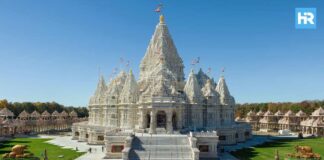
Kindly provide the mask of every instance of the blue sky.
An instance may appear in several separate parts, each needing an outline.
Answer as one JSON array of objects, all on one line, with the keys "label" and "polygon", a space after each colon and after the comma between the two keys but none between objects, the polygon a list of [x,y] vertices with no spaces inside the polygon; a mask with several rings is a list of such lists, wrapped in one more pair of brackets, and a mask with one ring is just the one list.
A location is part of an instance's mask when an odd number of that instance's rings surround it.
[{"label": "blue sky", "polygon": [[[226,68],[225,75],[230,90],[238,103],[251,102],[274,102],[324,99],[324,46],[323,15],[324,1],[316,0],[221,0],[214,1],[205,0],[163,0],[165,18],[180,55],[184,59],[186,77],[191,69],[190,63],[192,59],[199,56],[201,63],[195,68],[202,67],[205,71],[209,67],[213,68],[212,75],[218,80],[222,66]],[[158,15],[153,12],[158,0],[57,0],[53,1],[33,0],[24,1],[18,0],[0,0],[0,99],[7,99],[11,101],[55,101],[65,105],[86,106],[90,97],[93,93],[97,83],[99,65],[107,80],[114,67],[119,67],[119,58],[129,59],[133,70],[138,76],[139,64],[158,21]],[[295,30],[294,25],[294,10],[298,7],[317,7],[317,30]]]}]

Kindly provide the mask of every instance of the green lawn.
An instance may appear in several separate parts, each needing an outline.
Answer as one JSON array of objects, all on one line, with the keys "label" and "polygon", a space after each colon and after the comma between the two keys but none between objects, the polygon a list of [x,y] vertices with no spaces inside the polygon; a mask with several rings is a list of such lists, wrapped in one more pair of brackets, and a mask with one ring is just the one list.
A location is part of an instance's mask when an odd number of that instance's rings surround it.
[{"label": "green lawn", "polygon": [[[27,151],[34,154],[36,157],[40,157],[42,152],[44,152],[45,147],[47,150],[49,160],[73,160],[78,157],[85,153],[83,153],[77,152],[71,149],[64,149],[58,146],[46,143],[46,141],[50,140],[51,139],[35,138],[15,138],[5,142],[1,142],[0,148],[0,152],[1,156],[5,153],[7,153],[11,151],[11,147],[17,144],[27,145],[28,147]],[[59,155],[64,155],[64,157],[62,158],[58,158]]]},{"label": "green lawn", "polygon": [[294,139],[279,140],[272,142],[267,143],[257,146],[253,148],[248,148],[237,151],[233,153],[232,154],[236,157],[241,160],[269,160],[274,159],[276,149],[278,149],[280,157],[280,159],[284,159],[285,158],[287,153],[293,153],[294,151],[294,147],[297,145],[301,145],[301,146],[305,145],[310,146],[313,148],[313,152],[318,153],[320,154],[323,159],[324,157],[324,138],[313,138],[311,139]]}]

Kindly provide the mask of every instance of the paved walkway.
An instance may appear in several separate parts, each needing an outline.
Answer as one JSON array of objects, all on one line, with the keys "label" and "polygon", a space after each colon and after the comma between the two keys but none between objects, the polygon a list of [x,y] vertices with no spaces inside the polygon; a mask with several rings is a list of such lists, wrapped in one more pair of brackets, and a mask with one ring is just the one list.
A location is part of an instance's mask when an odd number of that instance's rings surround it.
[{"label": "paved walkway", "polygon": [[[41,135],[40,138],[50,138],[54,139],[46,142],[55,145],[62,146],[62,148],[69,148],[74,149],[78,148],[79,152],[85,152],[87,153],[76,159],[77,160],[102,160],[105,155],[104,151],[103,153],[102,150],[102,146],[100,145],[88,145],[87,143],[83,142],[79,142],[76,140],[72,140],[72,136],[66,136],[46,135]],[[251,147],[271,141],[282,138],[284,139],[288,138],[289,137],[282,136],[277,136],[273,137],[269,136],[252,136],[254,137],[250,140],[249,140],[244,143],[238,143],[237,145],[231,146],[226,146],[224,147],[225,151],[225,153],[221,154],[220,157],[221,160],[232,160],[236,159],[228,152],[239,150],[243,148],[247,148]],[[89,153],[88,150],[91,146],[92,149],[92,153]],[[175,137],[179,136],[180,137],[184,135],[171,135]],[[289,136],[290,139],[291,138],[298,138],[294,136]],[[138,137],[143,136],[142,134],[137,134]],[[147,136],[150,134],[144,134],[144,136]],[[153,135],[153,137],[157,136],[158,135]],[[164,135],[167,136],[169,135]],[[303,136],[306,137],[308,136]]]},{"label": "paved walkway", "polygon": [[[61,136],[43,135],[39,136],[42,138],[50,138],[54,139],[46,142],[55,145],[62,146],[62,148],[70,148],[75,150],[77,146],[79,152],[85,152],[87,153],[83,155],[76,159],[77,160],[102,160],[105,155],[105,149],[103,153],[102,150],[102,146],[100,145],[88,145],[87,143],[83,142],[79,142],[76,140],[72,140],[72,137],[70,136]],[[91,146],[92,151],[90,154],[88,151],[88,150]]]}]

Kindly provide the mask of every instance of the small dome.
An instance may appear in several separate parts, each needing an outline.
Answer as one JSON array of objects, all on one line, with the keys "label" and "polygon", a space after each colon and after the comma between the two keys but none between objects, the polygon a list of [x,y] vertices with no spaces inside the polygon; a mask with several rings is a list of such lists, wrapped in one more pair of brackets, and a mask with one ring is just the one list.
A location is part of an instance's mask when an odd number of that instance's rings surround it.
[{"label": "small dome", "polygon": [[242,118],[238,116],[238,117],[235,118],[235,121],[242,121],[243,119]]},{"label": "small dome", "polygon": [[30,114],[24,110],[19,114],[19,116],[17,117],[23,118],[30,117]]},{"label": "small dome", "polygon": [[77,117],[78,116],[76,112],[73,110],[72,113],[71,111],[69,115],[72,117]]},{"label": "small dome", "polygon": [[312,116],[324,116],[324,111],[322,107],[319,108],[312,113]]},{"label": "small dome", "polygon": [[282,111],[278,110],[275,114],[275,116],[283,116],[284,114]]},{"label": "small dome", "polygon": [[263,116],[264,114],[265,113],[260,110],[259,113],[258,111],[256,115],[259,116]]},{"label": "small dome", "polygon": [[60,114],[60,116],[65,117],[69,116],[68,115],[68,113],[67,112],[63,110]]},{"label": "small dome", "polygon": [[269,110],[263,115],[266,116],[273,116],[273,113]]},{"label": "small dome", "polygon": [[52,116],[51,115],[46,109],[41,115],[41,116],[46,117]]},{"label": "small dome", "polygon": [[291,117],[296,115],[290,110],[286,112],[285,115],[287,117]]},{"label": "small dome", "polygon": [[50,115],[55,116],[60,116],[60,112],[59,114],[56,110]]},{"label": "small dome", "polygon": [[0,112],[0,116],[9,117],[14,117],[14,115],[12,111],[11,111],[7,108],[3,108]]},{"label": "small dome", "polygon": [[231,96],[231,95],[228,88],[224,77],[222,75],[218,82],[216,88],[216,90],[220,96],[220,100],[222,104],[236,105],[235,104],[235,100],[233,96]]},{"label": "small dome", "polygon": [[36,111],[33,111],[30,115],[30,117],[39,117],[40,115],[40,113],[35,110]]},{"label": "small dome", "polygon": [[201,91],[201,87],[199,85],[197,80],[196,75],[195,75],[193,70],[191,70],[187,81],[184,88],[184,92],[186,95],[190,103],[201,103],[203,99],[203,95]]},{"label": "small dome", "polygon": [[250,110],[247,114],[247,116],[255,116],[256,115],[254,111]]},{"label": "small dome", "polygon": [[295,114],[297,115],[295,116],[300,117],[306,117],[308,115],[301,110]]}]

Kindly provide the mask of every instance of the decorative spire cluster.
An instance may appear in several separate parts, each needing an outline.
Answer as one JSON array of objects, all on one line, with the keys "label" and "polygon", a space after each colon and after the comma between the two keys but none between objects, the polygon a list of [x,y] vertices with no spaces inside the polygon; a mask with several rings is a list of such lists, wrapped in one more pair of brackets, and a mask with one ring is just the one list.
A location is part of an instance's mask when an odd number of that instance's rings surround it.
[{"label": "decorative spire cluster", "polygon": [[225,80],[224,76],[221,76],[221,77],[218,82],[216,87],[216,91],[219,93],[220,97],[220,102],[223,104],[234,105],[235,103],[234,97],[231,96],[226,83]]},{"label": "decorative spire cluster", "polygon": [[105,101],[105,97],[107,90],[106,82],[105,81],[103,76],[101,75],[99,79],[99,81],[97,85],[97,88],[93,97],[91,97],[90,102],[91,103],[97,104],[102,103]]},{"label": "decorative spire cluster", "polygon": [[123,89],[120,95],[121,104],[122,103],[136,103],[138,101],[139,95],[138,86],[134,76],[132,72],[132,70],[130,70],[129,74],[128,74],[126,79],[125,82]]},{"label": "decorative spire cluster", "polygon": [[201,103],[203,99],[203,94],[202,96],[201,88],[197,80],[196,75],[195,75],[193,70],[191,70],[191,71],[188,78],[187,82],[184,88],[184,92],[186,95],[189,101],[189,102],[194,103]]},{"label": "decorative spire cluster", "polygon": [[202,89],[203,96],[207,98],[210,102],[210,103],[219,104],[219,97],[220,97],[218,93],[216,91],[213,85],[211,80],[209,79],[208,79],[205,85]]},{"label": "decorative spire cluster", "polygon": [[124,104],[128,103],[131,104],[139,103],[145,101],[150,101],[154,97],[186,97],[189,103],[203,103],[206,99],[208,104],[235,105],[235,100],[230,94],[224,78],[222,75],[217,85],[209,76],[200,69],[196,75],[192,69],[191,71],[186,82],[185,83],[183,70],[184,68],[183,62],[178,53],[164,20],[164,16],[160,14],[160,20],[152,37],[149,44],[144,57],[141,62],[140,67],[140,74],[139,79],[137,82],[131,70],[128,75],[123,71],[107,85],[103,77],[100,77],[94,96],[91,97],[90,101],[90,105],[103,104],[115,104],[119,103]]},{"label": "decorative spire cluster", "polygon": [[[181,58],[178,53],[168,29],[167,25],[164,22],[164,18],[162,14],[160,17],[160,21],[156,27],[155,31],[150,41],[148,46],[144,57],[141,62],[140,67],[140,71],[139,84],[141,92],[145,93],[145,96],[154,93],[146,93],[154,90],[148,91],[150,88],[154,88],[152,80],[159,76],[156,71],[158,70],[162,70],[166,71],[175,76],[175,80],[171,82],[167,82],[173,84],[176,90],[180,90],[183,86],[184,76],[183,68],[184,68],[183,62]],[[166,79],[169,81],[171,80]]]}]

